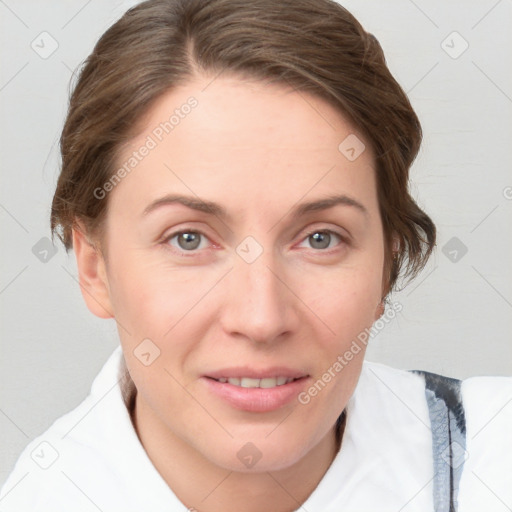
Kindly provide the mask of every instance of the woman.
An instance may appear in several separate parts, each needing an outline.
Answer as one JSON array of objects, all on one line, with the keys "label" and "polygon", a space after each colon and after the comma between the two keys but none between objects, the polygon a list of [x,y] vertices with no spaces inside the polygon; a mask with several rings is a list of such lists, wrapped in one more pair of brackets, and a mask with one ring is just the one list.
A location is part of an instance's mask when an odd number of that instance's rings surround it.
[{"label": "woman", "polygon": [[[88,398],[26,447],[0,495],[2,510],[193,510],[202,511],[385,510],[497,510],[512,505],[510,447],[512,382],[507,378],[474,378],[461,382],[430,374],[406,372],[363,361],[369,329],[401,306],[385,303],[400,278],[410,279],[423,268],[435,244],[435,226],[408,193],[408,172],[420,146],[421,127],[407,97],[387,69],[379,43],[344,9],[329,0],[211,0],[150,0],[133,8],[103,35],[80,73],[61,138],[62,169],[52,207],[52,227],[67,248],[75,251],[84,300],[93,314],[116,321],[121,342],[95,380]],[[491,414],[490,401],[504,404],[498,415]]]}]

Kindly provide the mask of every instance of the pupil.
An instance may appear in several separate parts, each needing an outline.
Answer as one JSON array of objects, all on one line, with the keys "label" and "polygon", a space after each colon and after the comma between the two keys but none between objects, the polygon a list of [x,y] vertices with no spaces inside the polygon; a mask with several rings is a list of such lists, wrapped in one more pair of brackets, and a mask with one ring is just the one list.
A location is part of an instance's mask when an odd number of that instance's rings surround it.
[{"label": "pupil", "polygon": [[319,249],[324,249],[328,247],[330,243],[330,234],[326,233],[318,232],[310,236],[311,242],[312,247]]},{"label": "pupil", "polygon": [[178,242],[181,248],[186,249],[195,249],[199,246],[200,240],[199,234],[195,233],[182,233],[178,238]]}]

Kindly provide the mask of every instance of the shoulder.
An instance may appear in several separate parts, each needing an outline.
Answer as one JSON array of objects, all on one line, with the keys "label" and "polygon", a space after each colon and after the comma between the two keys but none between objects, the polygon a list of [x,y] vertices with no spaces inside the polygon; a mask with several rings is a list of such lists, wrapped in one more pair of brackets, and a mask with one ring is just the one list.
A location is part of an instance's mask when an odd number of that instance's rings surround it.
[{"label": "shoulder", "polygon": [[489,412],[494,414],[503,411],[503,419],[510,419],[512,414],[512,407],[507,407],[512,401],[512,377],[490,376],[478,376],[468,378],[462,381],[461,390],[466,408],[472,413],[481,412],[485,417]]},{"label": "shoulder", "polygon": [[393,428],[402,431],[403,439],[407,439],[406,434],[410,427],[400,428],[407,420],[406,409],[428,424],[435,458],[436,448],[441,450],[438,459],[437,473],[447,466],[452,479],[457,475],[460,479],[458,497],[460,510],[488,510],[490,504],[495,504],[495,510],[512,506],[512,428],[512,377],[480,376],[460,380],[427,372],[413,372],[395,369],[381,364],[367,362],[361,375],[362,387],[367,393],[376,397],[375,406],[392,408],[395,421]]},{"label": "shoulder", "polygon": [[512,443],[512,377],[490,376],[478,376],[465,379],[461,385],[461,392],[468,423],[468,439],[475,444],[478,438],[483,439],[492,439],[496,434],[507,433],[507,440]]},{"label": "shoulder", "polygon": [[483,443],[488,443],[498,438],[511,449],[507,452],[512,454],[512,377],[496,377],[480,376],[466,379],[461,383],[461,391],[467,422],[467,428],[468,446],[476,447]]},{"label": "shoulder", "polygon": [[460,505],[463,510],[489,510],[492,503],[496,508],[492,510],[510,510],[512,506],[512,429],[512,377],[469,377],[462,382],[461,389],[466,417],[466,448],[463,478],[461,482]]},{"label": "shoulder", "polygon": [[409,395],[424,399],[424,394],[430,390],[447,401],[458,400],[462,402],[466,415],[472,423],[477,424],[485,423],[492,417],[499,415],[500,421],[507,422],[512,421],[512,377],[498,376],[479,376],[466,378],[461,380],[439,374],[423,371],[398,369],[379,363],[365,361],[361,375],[364,386],[391,388],[395,391],[399,390],[402,396]]},{"label": "shoulder", "polygon": [[[512,454],[512,377],[480,376],[460,380],[428,372],[395,369],[379,363],[365,362],[355,396],[369,405],[370,400],[386,406],[400,409],[400,403],[418,416],[428,417],[430,423],[449,413],[467,439],[467,450],[480,453],[488,446],[506,445]],[[496,456],[503,458],[503,454],[497,448]]]},{"label": "shoulder", "polygon": [[[366,432],[365,436],[378,437],[384,433],[389,438],[396,438],[398,444],[403,443],[407,439],[411,441],[415,440],[426,446],[430,442],[429,431],[430,418],[425,393],[425,381],[421,375],[405,370],[398,369],[379,363],[365,361],[355,390],[347,406],[347,416],[357,420],[357,429]],[[377,430],[374,425],[380,425]]]},{"label": "shoulder", "polygon": [[416,372],[391,367],[384,364],[364,360],[363,367],[357,388],[372,389],[372,393],[377,393],[384,397],[386,396],[399,394],[401,398],[412,400],[424,400],[425,382],[424,376]]},{"label": "shoulder", "polygon": [[24,449],[0,492],[0,509],[4,512],[24,510],[39,511],[60,511],[68,510],[71,502],[74,510],[90,510],[94,498],[88,495],[87,487],[95,488],[93,492],[97,494],[97,482],[103,482],[114,494],[123,495],[114,491],[119,483],[111,465],[112,461],[108,452],[104,449],[109,437],[108,428],[119,428],[125,420],[121,406],[121,398],[116,371],[121,353],[116,349],[93,382],[90,394],[74,409],[56,420],[46,431],[31,441]]},{"label": "shoulder", "polygon": [[29,443],[20,456],[13,470],[0,492],[0,511],[5,512],[31,511],[36,512],[76,512],[98,510],[113,512],[134,512],[140,510],[161,510],[164,503],[167,510],[177,510],[181,509],[176,497],[153,465],[138,438],[122,393],[123,361],[121,347],[116,348],[94,380],[88,397],[72,411],[57,419],[48,430]]}]

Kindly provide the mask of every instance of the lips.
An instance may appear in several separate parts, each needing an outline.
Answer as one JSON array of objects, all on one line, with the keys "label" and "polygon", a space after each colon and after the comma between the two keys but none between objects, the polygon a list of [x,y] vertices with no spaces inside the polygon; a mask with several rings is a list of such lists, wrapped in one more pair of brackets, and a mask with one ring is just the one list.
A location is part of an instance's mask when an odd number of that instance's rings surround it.
[{"label": "lips", "polygon": [[243,378],[248,379],[261,380],[269,378],[274,379],[282,378],[289,379],[298,379],[308,376],[307,372],[302,371],[285,367],[274,367],[260,370],[248,367],[234,367],[211,371],[203,376],[218,380],[241,379]]},{"label": "lips", "polygon": [[221,383],[228,383],[232,385],[237,386],[244,388],[262,388],[266,389],[284,385],[291,382],[296,379],[280,376],[278,377],[272,377],[257,379],[246,377],[225,378],[215,379]]},{"label": "lips", "polygon": [[304,388],[309,378],[308,374],[300,371],[287,368],[271,368],[262,371],[249,368],[230,368],[209,373],[202,378],[209,392],[235,408],[241,410],[251,412],[270,412],[289,404]]}]

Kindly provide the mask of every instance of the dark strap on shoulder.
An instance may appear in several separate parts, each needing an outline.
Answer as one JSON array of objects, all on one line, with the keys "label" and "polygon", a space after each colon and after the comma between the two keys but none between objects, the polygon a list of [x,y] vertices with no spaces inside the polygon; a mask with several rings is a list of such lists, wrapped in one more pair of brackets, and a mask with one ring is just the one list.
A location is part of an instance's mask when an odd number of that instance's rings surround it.
[{"label": "dark strap on shoulder", "polygon": [[466,423],[460,388],[462,384],[459,380],[423,371],[412,371],[424,377],[425,383],[425,391],[431,424],[434,466],[434,512],[457,512],[458,508],[457,500],[459,485],[464,463],[466,459]]}]

